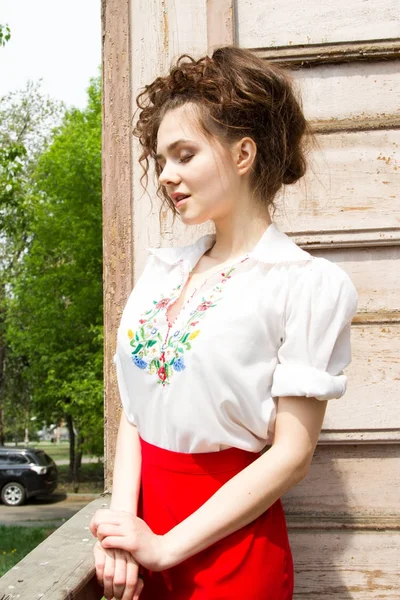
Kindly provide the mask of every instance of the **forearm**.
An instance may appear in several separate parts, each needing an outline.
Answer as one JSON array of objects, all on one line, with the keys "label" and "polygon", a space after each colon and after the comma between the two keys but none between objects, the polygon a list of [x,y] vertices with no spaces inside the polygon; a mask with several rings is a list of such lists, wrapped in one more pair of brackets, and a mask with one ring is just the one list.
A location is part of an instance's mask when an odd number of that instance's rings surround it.
[{"label": "forearm", "polygon": [[165,535],[166,546],[171,554],[171,564],[177,564],[243,527],[254,520],[269,508],[272,504],[305,476],[310,464],[322,425],[327,403],[310,398],[285,397],[279,399],[276,418],[274,443],[268,451],[222,486],[212,497],[195,512]]},{"label": "forearm", "polygon": [[254,520],[264,512],[279,498],[304,477],[308,465],[302,464],[287,455],[279,448],[272,446],[267,452],[235,476],[225,484],[203,505],[194,513],[174,528],[165,536],[168,548],[172,550],[171,564],[177,564],[243,527]]},{"label": "forearm", "polygon": [[327,404],[314,398],[298,397],[281,397],[278,402],[273,445],[267,452],[227,482],[195,512],[164,535],[155,534],[144,521],[125,512],[107,511],[97,511],[93,521],[92,529],[99,538],[104,548],[119,548],[130,552],[139,563],[150,570],[161,571],[178,564],[238,530],[254,520],[264,512],[279,498],[304,477],[308,470],[321,429]]},{"label": "forearm", "polygon": [[136,427],[128,422],[124,414],[122,412],[117,439],[113,478],[112,496],[110,508],[114,510],[118,510],[127,511],[136,515],[137,513],[137,506],[140,489],[141,471],[141,452],[139,436]]}]

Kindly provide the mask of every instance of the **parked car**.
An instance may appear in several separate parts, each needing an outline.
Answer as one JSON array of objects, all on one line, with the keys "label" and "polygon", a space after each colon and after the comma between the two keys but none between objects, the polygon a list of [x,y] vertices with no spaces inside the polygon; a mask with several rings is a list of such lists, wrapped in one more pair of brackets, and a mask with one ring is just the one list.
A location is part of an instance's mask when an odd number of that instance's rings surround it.
[{"label": "parked car", "polygon": [[58,472],[55,462],[43,450],[31,448],[12,448],[0,447],[0,496],[3,503],[10,506],[17,506],[23,504],[26,499],[41,494],[45,494],[53,492],[57,488]]}]

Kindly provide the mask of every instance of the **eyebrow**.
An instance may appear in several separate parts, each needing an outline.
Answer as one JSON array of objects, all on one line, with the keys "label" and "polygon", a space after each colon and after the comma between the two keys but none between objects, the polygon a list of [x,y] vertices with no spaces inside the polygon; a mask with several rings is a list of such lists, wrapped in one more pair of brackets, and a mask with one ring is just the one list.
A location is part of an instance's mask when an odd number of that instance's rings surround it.
[{"label": "eyebrow", "polygon": [[[174,142],[173,142],[167,146],[167,150],[168,152],[173,150],[174,149],[179,145],[185,143],[193,143],[191,140],[187,139],[180,139]],[[156,154],[155,157],[156,160],[162,159],[164,155],[160,154]]]}]

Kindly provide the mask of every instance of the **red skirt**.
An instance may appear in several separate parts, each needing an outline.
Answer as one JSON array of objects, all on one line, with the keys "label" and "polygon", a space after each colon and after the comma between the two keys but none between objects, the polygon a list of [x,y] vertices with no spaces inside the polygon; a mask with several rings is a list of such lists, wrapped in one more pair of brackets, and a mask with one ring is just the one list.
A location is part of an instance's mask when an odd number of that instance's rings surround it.
[{"label": "red skirt", "polygon": [[[140,600],[244,600],[291,600],[293,593],[293,567],[284,514],[280,499],[256,520],[176,566],[161,572],[143,571],[144,587]],[[141,440],[142,456],[142,483],[139,513],[154,532],[163,535],[194,512],[204,503],[226,482],[256,459],[260,455],[234,448],[212,453],[186,454],[162,449]]]}]

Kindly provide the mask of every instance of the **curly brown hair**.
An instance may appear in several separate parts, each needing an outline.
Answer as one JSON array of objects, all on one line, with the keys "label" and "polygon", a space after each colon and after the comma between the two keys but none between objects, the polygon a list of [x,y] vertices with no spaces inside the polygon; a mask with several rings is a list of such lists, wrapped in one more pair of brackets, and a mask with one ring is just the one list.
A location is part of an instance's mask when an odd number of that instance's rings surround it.
[{"label": "curly brown hair", "polygon": [[[210,138],[216,137],[224,146],[248,136],[254,140],[257,150],[250,181],[254,195],[267,205],[273,205],[273,200],[283,184],[293,184],[303,176],[306,170],[306,141],[310,133],[299,99],[295,95],[291,79],[283,68],[273,63],[267,62],[256,56],[249,50],[231,46],[216,48],[211,57],[205,56],[197,60],[186,54],[179,57],[166,76],[158,77],[137,96],[136,101],[140,112],[133,134],[138,137],[142,150],[139,160],[143,170],[141,181],[145,180],[147,186],[150,162],[153,158],[157,177],[161,174],[161,168],[156,159],[157,133],[166,111],[191,103],[196,106],[200,129]],[[158,196],[177,214],[175,207],[163,186],[158,185]]]}]

